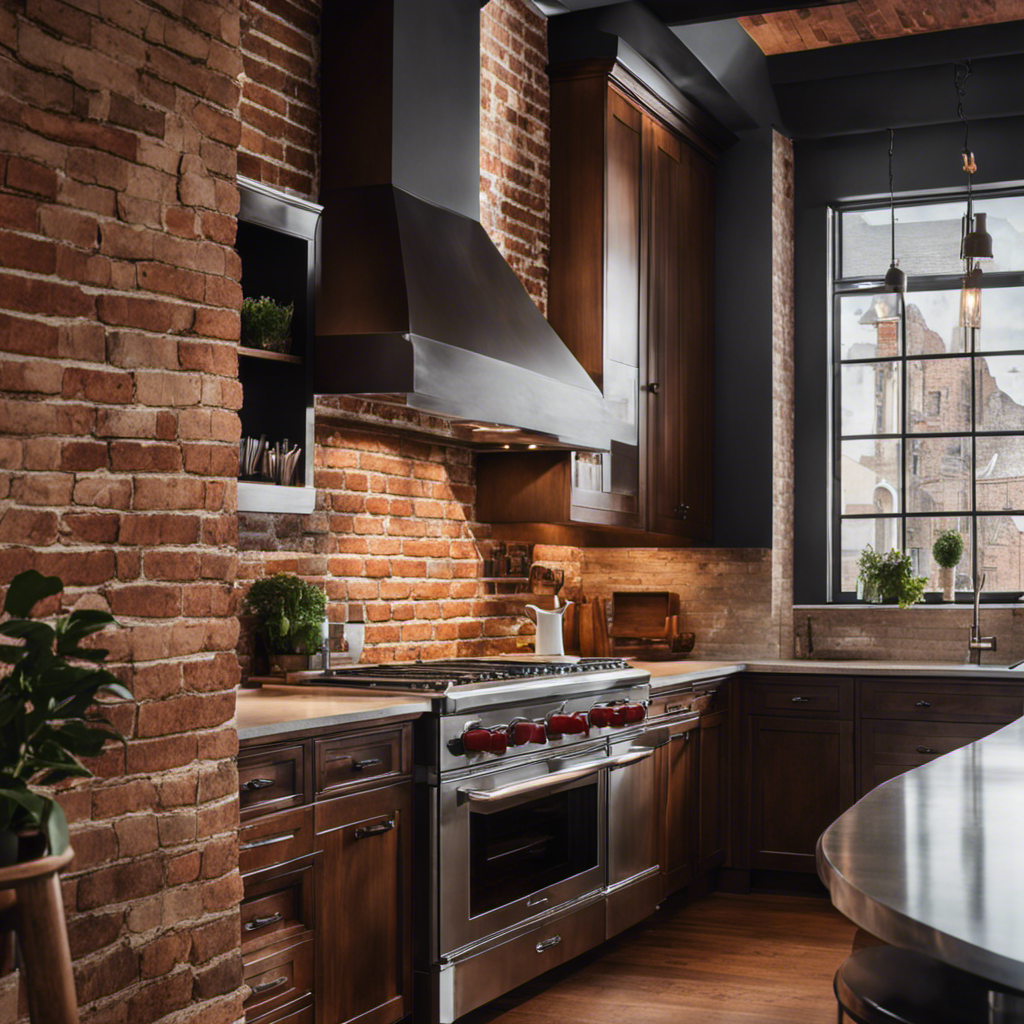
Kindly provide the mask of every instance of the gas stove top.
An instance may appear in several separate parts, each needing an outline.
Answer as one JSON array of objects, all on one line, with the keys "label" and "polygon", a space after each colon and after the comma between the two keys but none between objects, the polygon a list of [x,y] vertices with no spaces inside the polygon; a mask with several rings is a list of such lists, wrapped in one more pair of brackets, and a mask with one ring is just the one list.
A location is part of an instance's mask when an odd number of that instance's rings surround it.
[{"label": "gas stove top", "polygon": [[375,687],[446,693],[454,687],[473,685],[503,683],[585,673],[630,670],[628,662],[618,658],[592,658],[546,660],[518,660],[510,658],[476,659],[459,659],[390,663],[362,666],[340,670],[333,678],[346,686]]}]

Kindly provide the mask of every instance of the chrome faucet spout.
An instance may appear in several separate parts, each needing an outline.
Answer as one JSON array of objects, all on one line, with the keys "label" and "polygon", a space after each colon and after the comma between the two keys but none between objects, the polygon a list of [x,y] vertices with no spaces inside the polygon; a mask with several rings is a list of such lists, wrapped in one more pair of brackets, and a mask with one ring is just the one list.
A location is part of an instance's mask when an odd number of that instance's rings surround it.
[{"label": "chrome faucet spout", "polygon": [[980,578],[975,570],[974,601],[974,613],[970,631],[968,647],[968,659],[980,666],[982,651],[993,651],[997,649],[995,636],[986,637],[981,635],[980,618],[980,595],[986,580],[986,573],[981,573]]}]

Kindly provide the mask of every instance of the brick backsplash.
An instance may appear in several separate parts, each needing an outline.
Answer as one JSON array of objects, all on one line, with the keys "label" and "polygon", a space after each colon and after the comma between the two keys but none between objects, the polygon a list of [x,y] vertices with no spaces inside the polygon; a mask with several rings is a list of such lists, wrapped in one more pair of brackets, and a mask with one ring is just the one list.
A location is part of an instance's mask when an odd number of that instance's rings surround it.
[{"label": "brick backsplash", "polygon": [[[234,727],[237,621],[232,612],[236,527],[239,265],[234,250],[240,13],[231,1],[157,5],[139,2],[15,3],[0,10],[0,432],[0,581],[30,567],[64,578],[64,606],[110,609],[122,626],[109,637],[113,670],[130,684],[136,699],[113,712],[129,743],[111,745],[95,763],[98,780],[68,786],[62,796],[77,857],[62,879],[82,1022],[145,1022],[166,1018],[216,1024],[240,1017],[238,916],[236,735]],[[16,1016],[15,975],[0,984],[0,1021]]]}]

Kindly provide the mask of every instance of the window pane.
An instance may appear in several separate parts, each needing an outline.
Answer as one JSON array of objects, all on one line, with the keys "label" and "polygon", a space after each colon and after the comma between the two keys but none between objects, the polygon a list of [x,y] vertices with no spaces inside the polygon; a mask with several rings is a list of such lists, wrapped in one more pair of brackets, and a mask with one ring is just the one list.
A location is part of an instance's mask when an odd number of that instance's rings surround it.
[{"label": "window pane", "polygon": [[976,441],[976,496],[978,509],[991,511],[1024,510],[1024,436],[999,436],[995,437],[979,437]]},{"label": "window pane", "polygon": [[915,292],[907,295],[907,355],[928,355],[969,351],[969,343],[965,338],[966,333],[958,324],[960,309],[960,292],[952,290],[930,292]]},{"label": "window pane", "polygon": [[978,569],[986,574],[984,591],[1018,592],[1024,589],[1024,516],[979,516],[977,520],[978,540]]},{"label": "window pane", "polygon": [[841,521],[840,538],[840,590],[845,591],[856,591],[856,582],[859,571],[857,563],[864,548],[870,545],[877,551],[886,552],[900,544],[900,525],[898,519],[846,519]]},{"label": "window pane", "polygon": [[975,350],[980,351],[1024,350],[1024,288],[983,288],[982,299],[982,326],[975,333]]},{"label": "window pane", "polygon": [[900,444],[899,440],[861,440],[843,442],[841,446],[840,478],[841,484],[841,513],[845,515],[902,512],[902,502],[899,497],[901,484]]},{"label": "window pane", "polygon": [[[896,209],[896,252],[900,266],[909,276],[962,273],[959,249],[962,216],[967,208],[965,196],[963,201],[900,207]],[[891,254],[889,209],[883,207],[875,210],[847,211],[842,214],[842,276],[847,277],[882,277],[889,266]],[[975,211],[988,213],[988,229],[993,238],[994,259],[986,262],[985,271],[1018,271],[1024,269],[1024,196],[976,200]]]},{"label": "window pane", "polygon": [[970,512],[971,489],[970,484],[972,446],[970,437],[948,438],[915,437],[908,440],[907,469],[907,507],[910,512]]},{"label": "window pane", "polygon": [[839,350],[841,359],[864,359],[899,356],[901,332],[899,322],[888,318],[899,313],[898,296],[886,294],[856,294],[840,296],[839,301]]},{"label": "window pane", "polygon": [[900,432],[900,404],[899,365],[891,363],[846,364],[841,367],[841,411],[840,428],[843,435],[890,433]]},{"label": "window pane", "polygon": [[1024,430],[1024,356],[987,356],[976,359],[977,380],[976,385],[977,420],[976,430]]},{"label": "window pane", "polygon": [[908,517],[906,524],[906,550],[911,556],[914,573],[929,577],[928,590],[942,590],[938,567],[932,555],[932,548],[939,534],[948,529],[956,530],[962,537],[964,544],[963,556],[954,573],[954,585],[957,590],[971,590],[971,566],[970,519],[966,517]]},{"label": "window pane", "polygon": [[915,433],[966,432],[971,430],[970,360],[962,356],[947,359],[907,360],[907,374],[908,430]]}]

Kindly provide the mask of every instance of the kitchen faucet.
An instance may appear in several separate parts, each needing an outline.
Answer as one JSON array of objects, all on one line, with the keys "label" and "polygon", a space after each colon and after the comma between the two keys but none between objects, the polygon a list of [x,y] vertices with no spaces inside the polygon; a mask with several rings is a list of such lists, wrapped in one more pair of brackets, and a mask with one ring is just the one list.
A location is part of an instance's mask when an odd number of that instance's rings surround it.
[{"label": "kitchen faucet", "polygon": [[981,651],[996,651],[996,636],[981,636],[980,621],[980,594],[985,584],[986,574],[982,573],[979,580],[977,570],[975,574],[974,597],[974,611],[973,622],[971,626],[968,647],[968,661],[973,659],[975,664],[981,665]]}]

